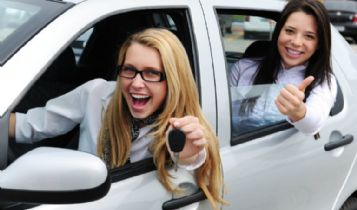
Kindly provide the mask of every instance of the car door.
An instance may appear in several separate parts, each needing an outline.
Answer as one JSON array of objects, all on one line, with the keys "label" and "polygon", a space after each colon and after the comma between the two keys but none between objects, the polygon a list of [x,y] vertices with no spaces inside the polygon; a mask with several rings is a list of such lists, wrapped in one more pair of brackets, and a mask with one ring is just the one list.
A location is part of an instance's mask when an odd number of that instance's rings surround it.
[{"label": "car door", "polygon": [[[271,19],[272,22],[280,17],[278,13],[286,3],[274,1],[236,1],[208,0],[202,2],[205,11],[209,34],[212,51],[216,87],[218,116],[217,120],[218,134],[222,146],[221,151],[225,181],[228,189],[225,198],[232,204],[225,207],[225,209],[243,209],[247,210],[254,209],[276,210],[309,209],[313,210],[320,209],[339,209],[338,203],[345,181],[348,176],[353,165],[356,152],[356,143],[345,144],[330,150],[326,148],[335,141],[339,141],[344,138],[351,142],[355,134],[352,128],[353,124],[346,120],[348,108],[340,106],[337,112],[330,116],[325,125],[320,132],[320,138],[316,139],[312,136],[307,136],[299,132],[285,121],[277,121],[270,124],[257,125],[253,123],[256,128],[238,128],[239,133],[233,125],[234,113],[238,112],[234,100],[240,97],[235,93],[244,91],[243,88],[230,89],[227,80],[231,66],[236,61],[241,58],[249,43],[263,38],[255,36],[244,37],[244,23],[248,16]],[[347,103],[346,98],[351,97],[348,93],[341,67],[333,60],[333,66],[336,77],[341,86],[343,97],[338,99],[337,104]],[[261,88],[274,88],[272,84]],[[267,113],[260,113],[265,117]],[[227,21],[230,26],[227,30]],[[332,45],[339,45],[337,42]]]},{"label": "car door", "polygon": [[[69,76],[70,81],[75,78],[81,78],[74,82],[78,85],[90,79],[98,77],[110,80],[114,74],[110,71],[115,63],[115,51],[126,36],[134,31],[146,26],[157,27],[162,26],[173,30],[185,44],[190,57],[198,85],[204,86],[207,91],[214,92],[212,67],[210,60],[205,58],[210,57],[208,39],[201,7],[199,1],[182,0],[171,2],[156,0],[148,2],[143,0],[137,1],[124,1],[109,0],[105,2],[97,1],[85,1],[73,7],[49,24],[24,46],[19,51],[4,67],[4,71],[15,71],[10,75],[4,78],[14,81],[14,85],[20,85],[11,93],[12,99],[8,106],[8,110],[16,110],[32,87],[44,77],[48,78],[46,73],[60,57],[64,55],[68,49],[75,45],[88,35],[81,34],[92,33],[98,35],[94,38],[89,38],[84,45],[94,47],[96,54],[91,54],[89,48],[78,49],[74,52],[76,57],[75,62],[77,74]],[[164,189],[158,180],[152,160],[148,159],[119,168],[110,171],[112,184],[109,193],[102,199],[92,202],[78,204],[56,205],[29,205],[35,209],[161,209],[164,203],[172,199],[172,194]],[[180,171],[172,172],[174,177],[173,182],[177,184],[186,183],[195,184],[192,174]],[[204,108],[208,111],[208,104],[215,103],[215,98],[202,93],[201,99],[204,104]],[[208,118],[215,123],[215,109],[210,109]],[[20,69],[27,69],[26,76],[20,81],[16,74],[23,73]],[[202,53],[197,53],[197,46],[201,46]],[[200,73],[207,74],[204,78],[200,78]],[[139,18],[152,16],[151,20]],[[25,205],[18,204],[18,208],[25,208]],[[118,31],[118,39],[113,35]],[[207,201],[203,201],[203,206],[207,205]],[[101,42],[93,42],[93,40],[101,40]],[[134,19],[123,18],[129,16]],[[166,19],[166,23],[159,22]],[[70,66],[65,66],[59,69],[67,68]],[[198,72],[202,68],[205,72]],[[36,58],[32,57],[36,52]],[[165,17],[160,19],[160,15]],[[27,65],[23,61],[28,61]]]}]

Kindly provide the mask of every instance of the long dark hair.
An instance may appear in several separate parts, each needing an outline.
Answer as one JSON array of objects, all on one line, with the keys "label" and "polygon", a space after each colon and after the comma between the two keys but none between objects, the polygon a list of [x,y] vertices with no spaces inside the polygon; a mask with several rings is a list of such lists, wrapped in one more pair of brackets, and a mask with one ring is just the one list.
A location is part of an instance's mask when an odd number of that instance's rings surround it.
[{"label": "long dark hair", "polygon": [[307,87],[306,92],[306,98],[314,86],[321,85],[326,79],[330,86],[331,80],[331,75],[332,73],[330,57],[331,47],[331,42],[330,23],[327,11],[322,3],[316,0],[290,0],[282,12],[280,20],[277,23],[273,33],[270,51],[262,60],[260,64],[255,78],[253,84],[270,84],[276,81],[281,62],[281,57],[279,53],[277,44],[280,32],[289,16],[295,12],[301,11],[309,15],[312,15],[315,19],[317,24],[318,46],[314,54],[310,58],[305,71],[305,77],[312,75],[315,79],[310,86]]},{"label": "long dark hair", "polygon": [[[331,81],[331,76],[332,72],[330,56],[331,52],[331,43],[330,22],[327,10],[322,3],[317,0],[290,0],[283,10],[280,18],[275,27],[273,33],[271,46],[268,53],[262,59],[259,65],[253,81],[253,85],[264,84],[271,84],[276,82],[281,63],[281,57],[279,53],[277,44],[280,33],[289,16],[293,13],[301,11],[309,15],[311,15],[315,18],[317,25],[317,29],[318,43],[317,48],[313,55],[310,58],[305,71],[305,77],[312,75],[316,79],[305,89],[305,101],[312,89],[318,85],[320,85],[326,80],[330,87]],[[257,97],[244,100],[240,109],[240,113],[252,111],[258,97]]]}]

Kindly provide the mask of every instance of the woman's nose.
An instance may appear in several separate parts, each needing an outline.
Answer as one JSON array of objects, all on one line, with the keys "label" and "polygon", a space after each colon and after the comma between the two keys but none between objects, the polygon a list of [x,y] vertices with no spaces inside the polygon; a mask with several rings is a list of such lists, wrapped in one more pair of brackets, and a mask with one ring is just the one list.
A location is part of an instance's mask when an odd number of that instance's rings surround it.
[{"label": "woman's nose", "polygon": [[292,43],[294,46],[298,46],[302,45],[303,41],[303,39],[301,35],[297,35],[292,38]]},{"label": "woman's nose", "polygon": [[144,87],[145,82],[141,76],[142,75],[138,74],[132,79],[132,81],[131,85],[135,87]]}]

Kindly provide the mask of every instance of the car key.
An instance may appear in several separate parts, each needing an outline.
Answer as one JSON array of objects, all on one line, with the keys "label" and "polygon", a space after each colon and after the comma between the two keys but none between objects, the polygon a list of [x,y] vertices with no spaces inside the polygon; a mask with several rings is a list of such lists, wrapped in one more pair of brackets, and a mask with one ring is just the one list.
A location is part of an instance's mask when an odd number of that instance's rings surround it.
[{"label": "car key", "polygon": [[174,160],[175,167],[174,165],[175,171],[177,171],[177,166],[179,159],[179,154],[183,149],[186,141],[186,137],[184,132],[179,129],[175,128],[174,128],[169,132],[168,137],[168,141],[170,149],[173,152],[175,161]]}]

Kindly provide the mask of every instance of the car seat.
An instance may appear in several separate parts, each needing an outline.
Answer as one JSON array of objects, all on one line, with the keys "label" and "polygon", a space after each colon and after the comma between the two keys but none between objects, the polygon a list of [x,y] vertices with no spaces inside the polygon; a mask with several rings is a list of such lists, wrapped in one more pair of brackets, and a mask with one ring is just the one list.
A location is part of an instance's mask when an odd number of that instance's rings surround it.
[{"label": "car seat", "polygon": [[263,57],[268,53],[271,46],[271,41],[265,40],[258,40],[253,42],[246,48],[246,49],[242,57],[245,58],[254,58]]},{"label": "car seat", "polygon": [[[26,113],[28,109],[36,107],[45,106],[46,102],[51,99],[64,94],[72,90],[79,85],[78,80],[79,75],[76,69],[76,63],[73,51],[71,47],[68,47],[61,53],[47,69],[45,73],[39,77],[39,78],[33,85],[13,110],[13,112],[19,112]],[[14,141],[10,140],[9,144],[10,150],[14,154],[9,154],[9,162],[13,162],[12,161],[26,152],[40,146],[50,146],[66,148],[77,149],[78,145],[79,130],[79,126],[76,126],[73,130],[63,135],[43,140],[33,144],[21,144]]]},{"label": "car seat", "polygon": [[39,78],[33,85],[15,108],[14,112],[25,112],[29,109],[35,107],[44,106],[48,100],[54,98],[63,94],[71,90],[77,86],[75,71],[76,71],[76,64],[72,48],[69,47],[62,52],[53,63],[49,66],[44,74],[39,77]]}]

